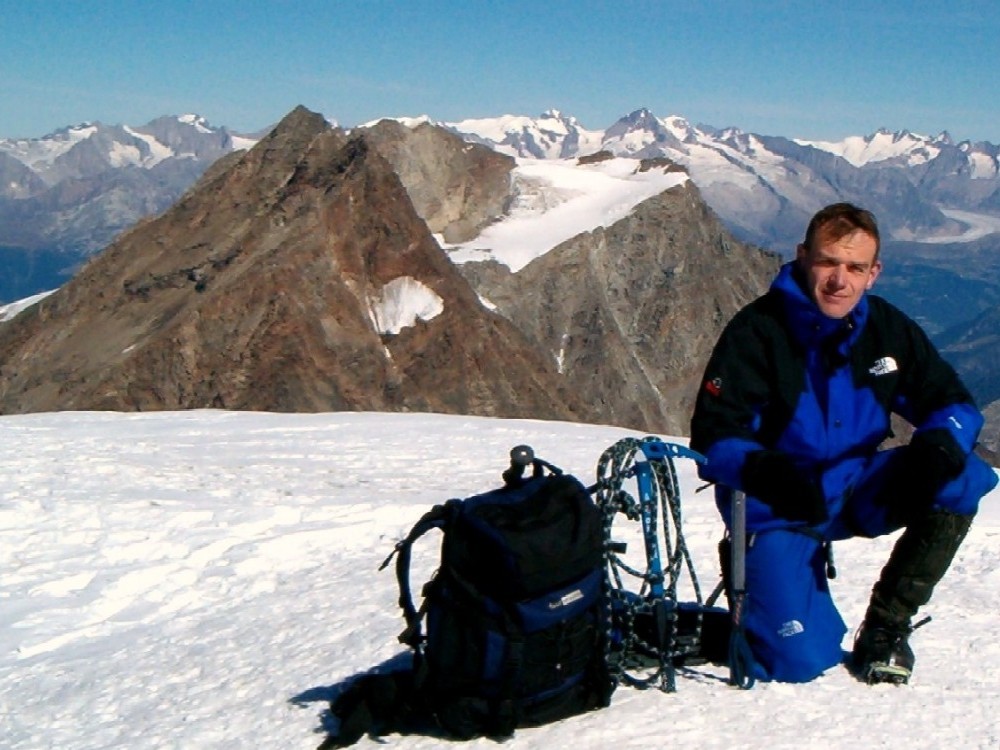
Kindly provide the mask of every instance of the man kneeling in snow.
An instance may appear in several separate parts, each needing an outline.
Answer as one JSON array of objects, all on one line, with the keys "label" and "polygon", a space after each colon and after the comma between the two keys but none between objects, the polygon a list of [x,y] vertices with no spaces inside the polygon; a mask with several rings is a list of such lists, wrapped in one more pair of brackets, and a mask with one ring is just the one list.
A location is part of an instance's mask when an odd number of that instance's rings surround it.
[{"label": "man kneeling in snow", "polygon": [[[840,644],[847,629],[832,600],[823,568],[829,542],[857,536],[877,537],[905,527],[881,573],[855,641],[851,660],[858,675],[869,682],[908,680],[915,659],[907,641],[918,607],[927,603],[966,535],[981,498],[997,484],[996,473],[972,452],[984,420],[968,391],[915,323],[883,299],[867,294],[881,271],[879,230],[872,214],[848,203],[829,205],[813,217],[795,259],[782,267],[767,293],[740,311],[724,330],[709,361],[691,424],[691,447],[709,458],[700,475],[718,484],[716,499],[728,527],[730,488],[747,493],[746,589],[750,599],[744,622],[759,678],[793,682],[809,681],[844,659]],[[900,414],[916,428],[909,445],[879,452],[878,447],[890,433],[890,413]]]}]

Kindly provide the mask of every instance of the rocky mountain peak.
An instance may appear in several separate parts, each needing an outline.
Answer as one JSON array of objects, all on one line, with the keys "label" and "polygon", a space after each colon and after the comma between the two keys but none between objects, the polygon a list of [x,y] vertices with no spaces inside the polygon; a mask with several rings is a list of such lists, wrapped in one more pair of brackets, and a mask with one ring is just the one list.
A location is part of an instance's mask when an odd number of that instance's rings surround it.
[{"label": "rocky mountain peak", "polygon": [[[598,408],[600,421],[667,434],[686,434],[694,396],[708,355],[723,326],[742,305],[765,291],[780,262],[777,257],[736,241],[725,231],[689,180],[638,205],[632,214],[609,227],[578,235],[535,260],[515,274],[505,273],[493,263],[467,263],[461,267],[481,294],[552,354],[565,378],[584,399]],[[654,167],[672,169],[669,164]]]},{"label": "rocky mountain peak", "polygon": [[[210,407],[275,410],[415,410],[565,418],[588,416],[558,380],[555,365],[536,350],[508,321],[488,311],[432,238],[392,168],[363,135],[347,138],[316,114],[297,107],[248,153],[236,155],[209,173],[170,210],[124,234],[62,289],[0,328],[0,410],[4,413],[60,409],[109,409],[136,410]],[[438,302],[406,316],[407,296]]]},{"label": "rocky mountain peak", "polygon": [[640,130],[655,131],[659,126],[659,122],[655,115],[647,108],[641,108],[631,112],[618,120],[609,128],[606,135],[613,136],[625,132]]},{"label": "rocky mountain peak", "polygon": [[640,158],[661,155],[665,148],[683,148],[682,142],[667,126],[648,109],[641,108],[620,119],[606,130],[602,142],[606,148],[611,148],[615,153],[633,156]]},{"label": "rocky mountain peak", "polygon": [[463,242],[477,235],[485,226],[501,217],[510,199],[511,173],[516,160],[482,145],[467,143],[456,134],[426,122],[411,128],[392,120],[382,120],[364,131],[366,142],[370,142],[389,162],[405,187],[417,211],[433,233],[440,234],[447,243]]}]

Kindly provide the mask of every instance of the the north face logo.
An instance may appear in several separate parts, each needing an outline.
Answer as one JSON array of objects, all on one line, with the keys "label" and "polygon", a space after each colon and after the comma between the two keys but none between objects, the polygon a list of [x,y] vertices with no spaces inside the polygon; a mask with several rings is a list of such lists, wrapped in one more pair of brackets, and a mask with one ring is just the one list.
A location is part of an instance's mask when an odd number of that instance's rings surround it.
[{"label": "the north face logo", "polygon": [[781,625],[777,632],[779,636],[784,638],[794,636],[802,633],[806,630],[800,621],[793,619]]},{"label": "the north face logo", "polygon": [[889,356],[878,359],[869,370],[869,373],[875,376],[882,376],[898,371],[898,365],[896,361],[893,357]]}]

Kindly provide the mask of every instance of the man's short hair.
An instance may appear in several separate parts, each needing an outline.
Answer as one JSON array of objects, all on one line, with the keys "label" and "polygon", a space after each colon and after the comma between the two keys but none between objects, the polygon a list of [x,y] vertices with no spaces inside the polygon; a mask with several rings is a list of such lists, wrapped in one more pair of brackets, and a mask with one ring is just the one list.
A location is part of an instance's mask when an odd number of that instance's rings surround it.
[{"label": "man's short hair", "polygon": [[819,233],[825,240],[834,242],[858,230],[870,235],[876,242],[875,258],[878,258],[880,247],[880,235],[875,217],[871,212],[847,202],[842,202],[826,206],[814,215],[809,223],[803,244],[808,252],[815,250],[814,244]]}]

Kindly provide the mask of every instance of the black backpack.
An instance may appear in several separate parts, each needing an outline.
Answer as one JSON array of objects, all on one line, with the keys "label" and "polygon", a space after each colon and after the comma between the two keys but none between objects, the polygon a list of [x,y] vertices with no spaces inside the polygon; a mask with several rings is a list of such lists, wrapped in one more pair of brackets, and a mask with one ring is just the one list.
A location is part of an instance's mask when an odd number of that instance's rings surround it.
[{"label": "black backpack", "polygon": [[[399,658],[349,680],[331,702],[331,714],[339,720],[336,730],[320,746],[320,750],[351,745],[365,734],[405,733],[446,734],[455,739],[510,736],[516,728],[546,723],[607,705],[617,684],[674,692],[676,667],[732,660],[734,622],[728,611],[712,606],[722,585],[705,604],[681,528],[680,488],[674,458],[705,459],[688,448],[651,437],[621,439],[600,456],[597,484],[588,488],[520,445],[511,451],[511,468],[503,473],[503,488],[464,499],[452,499],[425,514],[382,564],[383,570],[395,556],[402,611],[408,624],[399,640],[411,647],[412,664],[402,668]],[[443,531],[439,568],[423,589],[420,610],[414,606],[409,577],[413,543],[433,528]],[[639,522],[640,560],[627,559],[628,542],[613,538],[615,519],[620,514]],[[680,602],[677,588],[687,571],[695,601]],[[627,489],[634,481],[636,496]]]},{"label": "black backpack", "polygon": [[[614,687],[606,662],[607,598],[604,594],[603,516],[580,480],[533,456],[530,448],[521,445],[511,451],[512,467],[505,472],[503,488],[435,506],[422,517],[381,566],[385,568],[395,554],[401,604],[407,625],[399,640],[413,649],[413,669],[393,675],[378,675],[330,707],[341,720],[341,744],[347,744],[373,723],[388,731],[397,728],[398,716],[377,716],[380,711],[432,717],[446,734],[459,740],[480,736],[507,738],[516,728],[543,724],[609,704]],[[443,531],[439,569],[423,588],[422,607],[415,608],[408,576],[413,543],[432,528]],[[532,467],[531,477],[522,477],[526,467]],[[358,723],[356,732],[343,724]]]}]

